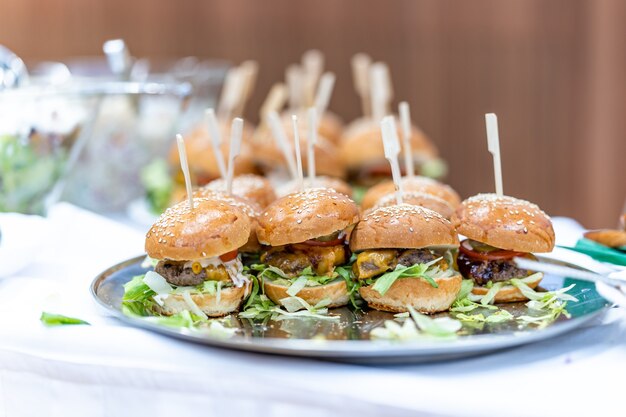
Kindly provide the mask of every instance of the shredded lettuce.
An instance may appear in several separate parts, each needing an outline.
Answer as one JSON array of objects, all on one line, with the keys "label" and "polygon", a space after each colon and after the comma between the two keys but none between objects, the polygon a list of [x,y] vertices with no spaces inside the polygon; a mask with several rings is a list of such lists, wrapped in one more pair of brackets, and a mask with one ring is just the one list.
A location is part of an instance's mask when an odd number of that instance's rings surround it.
[{"label": "shredded lettuce", "polygon": [[498,283],[494,283],[485,295],[485,296],[481,298],[480,302],[483,306],[488,305],[493,303],[498,292],[504,287],[505,283],[503,282],[496,282]]},{"label": "shredded lettuce", "polygon": [[[396,280],[400,278],[421,278],[428,282],[433,288],[439,288],[433,277],[441,277],[443,275],[438,267],[430,268],[432,266],[442,259],[442,257],[438,258],[425,264],[417,264],[407,267],[400,264],[396,266],[395,270],[384,274],[375,279],[372,289],[376,291],[381,295],[385,295],[386,293]],[[450,272],[450,268],[446,271]]]},{"label": "shredded lettuce", "polygon": [[530,311],[543,314],[535,315],[526,315],[518,317],[517,320],[522,322],[534,324],[541,328],[546,326],[553,322],[562,315],[569,318],[570,316],[566,309],[567,301],[577,302],[578,298],[566,293],[574,288],[575,284],[554,291],[538,292],[528,286],[523,280],[513,279],[510,283],[520,290],[524,296],[530,299],[526,304]]},{"label": "shredded lettuce", "polygon": [[153,271],[148,271],[143,278],[143,282],[151,289],[156,293],[162,295],[171,293],[173,289],[171,285],[166,281],[164,277],[157,273]]},{"label": "shredded lettuce", "polygon": [[143,268],[151,268],[149,267],[155,268],[159,261],[158,259],[154,259],[149,256],[146,256],[146,257],[142,262],[140,266]]},{"label": "shredded lettuce", "polygon": [[463,322],[474,322],[495,323],[499,323],[514,320],[515,316],[506,310],[499,310],[495,312],[486,316],[481,313],[473,314],[469,315],[464,313],[455,314],[455,318]]},{"label": "shredded lettuce", "polygon": [[42,312],[40,317],[40,321],[47,326],[75,325],[91,325],[88,322],[80,319],[57,314],[50,313],[46,312]]},{"label": "shredded lettuce", "polygon": [[359,288],[359,284],[356,280],[352,278],[350,266],[339,266],[341,267],[336,267],[335,271],[345,280],[347,286],[349,299],[351,304],[356,310],[360,310],[363,303],[359,296],[358,290]]},{"label": "shredded lettuce", "polygon": [[154,316],[144,317],[144,320],[170,327],[181,328],[193,328],[196,323],[202,320],[201,318],[194,315],[189,310],[185,310],[171,316]]},{"label": "shredded lettuce", "polygon": [[339,316],[327,316],[330,299],[323,299],[313,307],[300,297],[292,296],[279,300],[284,308],[273,303],[266,295],[260,293],[262,286],[258,279],[253,279],[253,287],[250,296],[239,316],[243,318],[261,321],[271,319],[277,321],[294,318],[314,318],[322,320],[340,320]]},{"label": "shredded lettuce", "polygon": [[410,317],[405,320],[402,325],[392,320],[386,320],[383,326],[373,329],[370,333],[371,339],[379,339],[395,341],[410,341],[425,338],[453,339],[457,337],[457,332],[461,329],[462,325],[460,321],[447,317],[442,317],[434,319],[416,312],[410,305],[408,308]]},{"label": "shredded lettuce", "polygon": [[287,290],[287,294],[291,296],[296,296],[307,284],[308,278],[306,275],[302,275],[297,278],[298,279],[293,280],[291,284]]},{"label": "shredded lettuce", "polygon": [[146,191],[149,205],[154,214],[160,214],[169,206],[174,187],[174,183],[170,174],[168,165],[166,161],[162,159],[156,159],[143,168],[140,174],[141,181]]},{"label": "shredded lettuce", "polygon": [[472,280],[466,279],[462,281],[461,288],[456,298],[451,307],[450,311],[454,312],[463,313],[467,313],[479,308],[492,310],[493,309],[497,310],[498,308],[492,305],[486,305],[480,304],[476,302],[472,299],[472,290],[474,285]]},{"label": "shredded lettuce", "polygon": [[154,304],[153,296],[157,294],[147,285],[143,281],[144,275],[139,275],[132,278],[132,280],[123,285],[125,290],[122,300],[122,310],[124,314],[131,316],[147,316],[152,315]]}]

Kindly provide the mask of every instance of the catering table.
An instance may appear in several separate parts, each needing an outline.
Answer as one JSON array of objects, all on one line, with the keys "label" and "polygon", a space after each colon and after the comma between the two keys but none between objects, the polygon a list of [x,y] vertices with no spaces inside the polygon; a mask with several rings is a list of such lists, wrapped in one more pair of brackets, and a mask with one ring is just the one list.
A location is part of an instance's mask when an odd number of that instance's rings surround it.
[{"label": "catering table", "polygon": [[[23,228],[26,235],[43,243],[24,270],[0,280],[0,416],[176,416],[327,416],[331,415],[386,416],[626,416],[626,390],[622,381],[626,372],[626,330],[623,309],[613,309],[581,329],[547,341],[476,358],[420,365],[380,366],[352,365],[230,351],[186,343],[125,325],[103,312],[90,297],[89,284],[96,274],[115,263],[143,253],[143,232],[66,204],[59,204],[52,209],[43,227]],[[38,319],[43,310],[88,320],[92,326],[45,327]],[[581,226],[569,219],[556,218],[557,239],[572,239],[580,234]]]}]

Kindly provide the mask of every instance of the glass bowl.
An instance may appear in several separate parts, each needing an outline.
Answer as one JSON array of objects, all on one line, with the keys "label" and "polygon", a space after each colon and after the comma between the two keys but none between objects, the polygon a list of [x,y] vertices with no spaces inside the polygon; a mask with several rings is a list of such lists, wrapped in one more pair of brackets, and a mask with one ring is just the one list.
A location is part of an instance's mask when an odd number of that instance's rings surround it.
[{"label": "glass bowl", "polygon": [[164,156],[172,140],[179,117],[191,92],[191,86],[185,83],[113,82],[108,81],[92,82],[71,80],[59,85],[37,84],[36,79],[33,85],[0,92],[0,211],[44,214],[47,208],[61,197],[76,204],[97,211],[121,209],[130,201],[143,192],[138,175],[144,165],[154,158]]},{"label": "glass bowl", "polygon": [[84,94],[72,89],[53,87],[24,87],[0,92],[0,212],[17,212],[33,214],[44,214],[47,205],[51,204],[58,198],[60,181],[67,172],[81,145],[85,141],[95,116],[98,103],[97,96]]}]

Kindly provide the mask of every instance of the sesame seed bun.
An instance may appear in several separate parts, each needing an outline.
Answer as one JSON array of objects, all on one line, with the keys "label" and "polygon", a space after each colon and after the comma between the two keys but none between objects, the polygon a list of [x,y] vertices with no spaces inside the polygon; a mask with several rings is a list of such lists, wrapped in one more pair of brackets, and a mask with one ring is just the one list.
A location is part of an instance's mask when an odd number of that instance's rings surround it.
[{"label": "sesame seed bun", "polygon": [[622,247],[626,247],[626,231],[616,230],[612,230],[608,229],[606,230],[594,230],[584,233],[584,237],[591,240],[595,241],[605,246],[617,248]]},{"label": "sesame seed bun", "polygon": [[[340,142],[340,155],[346,166],[350,170],[356,170],[364,166],[381,164],[386,162],[384,152],[380,124],[371,119],[359,119],[351,124],[344,132]],[[437,149],[423,132],[413,125],[410,139],[413,156],[416,161],[435,158],[438,154]],[[401,148],[403,148],[403,141],[400,141]],[[402,135],[399,129],[398,134]]]},{"label": "sesame seed bun", "polygon": [[[255,134],[252,142],[253,146],[255,163],[266,173],[270,173],[278,171],[287,174],[288,172],[287,164],[282,152],[275,139],[267,127],[261,127]],[[332,142],[320,134],[315,145],[314,149],[316,168],[317,174],[341,178],[345,177],[346,171],[343,163],[339,156],[337,148]],[[307,134],[305,130],[300,130],[299,135],[303,169],[306,172],[308,165],[308,150],[306,139]],[[293,152],[293,130],[290,128],[285,130],[289,141],[291,152]]]},{"label": "sesame seed bun", "polygon": [[555,236],[550,218],[536,205],[527,201],[507,196],[498,196],[494,194],[479,194],[465,200],[457,209],[455,217],[455,224],[458,232],[470,239],[502,249],[520,252],[550,252],[554,248]]},{"label": "sesame seed bun", "polygon": [[[344,124],[340,117],[334,113],[327,111],[320,117],[318,113],[318,135],[322,136],[334,144],[338,143],[343,132]],[[296,114],[298,117],[298,124],[303,133],[306,134],[308,127],[308,112],[305,108],[305,110],[294,112],[290,110],[282,113],[281,118],[285,131],[289,132],[293,129],[292,120],[292,115]]]},{"label": "sesame seed bun", "polygon": [[[501,288],[497,293],[494,299],[495,304],[496,303],[517,302],[529,300],[521,292],[517,287],[510,285],[506,285]],[[489,288],[481,286],[474,286],[471,293],[482,296],[487,295]],[[541,272],[535,281],[525,283],[531,288],[535,289],[543,278],[543,274]]]},{"label": "sesame seed bun", "polygon": [[319,134],[325,137],[336,145],[340,141],[343,131],[343,122],[339,116],[334,113],[327,111],[322,116],[319,120],[318,130]]},{"label": "sesame seed bun", "polygon": [[[332,189],[351,198],[352,196],[352,187],[347,183],[341,179],[325,176],[316,176],[312,183],[308,178],[305,178],[303,183],[304,189],[317,188],[325,188]],[[277,193],[279,198],[297,191],[297,180],[292,180],[277,189]]]},{"label": "sesame seed bun", "polygon": [[318,188],[290,194],[277,200],[265,209],[259,220],[259,225],[257,232],[259,242],[266,245],[277,246],[305,241],[332,234],[337,231],[343,230],[357,222],[359,218],[359,211],[357,205],[350,199],[344,195],[330,189],[324,189]]},{"label": "sesame seed bun", "polygon": [[[246,286],[239,287],[241,288],[233,287],[223,288],[220,293],[220,297],[219,302],[216,294],[212,295],[208,294],[190,294],[191,297],[195,304],[209,317],[219,317],[227,315],[238,310],[246,294]],[[163,300],[164,306],[155,305],[155,309],[158,314],[169,316],[176,314],[189,309],[188,305],[181,294],[171,294]]]},{"label": "sesame seed bun", "polygon": [[[218,167],[217,160],[214,154],[209,133],[206,128],[200,127],[185,136],[185,144],[190,172],[199,182],[204,183],[214,179],[219,178],[221,174]],[[249,143],[252,133],[250,126],[244,125],[240,154],[235,160],[234,174],[238,175],[250,173],[258,173],[253,161],[251,148]],[[230,124],[220,123],[222,142],[220,149],[224,159],[227,163],[229,151]],[[178,150],[175,142],[169,151],[169,163],[177,172],[176,178],[182,182],[184,180],[180,171],[180,162]]]},{"label": "sesame seed bun", "polygon": [[[440,214],[449,221],[454,213],[454,208],[446,201],[436,196],[418,191],[411,191],[409,192],[404,192],[402,196],[403,203],[413,205],[424,207],[434,211]],[[396,205],[396,197],[395,193],[389,193],[379,199],[375,206],[371,209]]]},{"label": "sesame seed bun", "polygon": [[350,249],[355,252],[371,249],[393,248],[416,249],[434,246],[459,247],[458,237],[451,223],[438,213],[423,207],[405,204],[379,208],[368,213],[357,225],[351,234]]},{"label": "sesame seed bun", "polygon": [[248,240],[244,245],[239,248],[239,251],[245,253],[257,253],[261,248],[256,236],[256,230],[258,226],[258,218],[260,217],[262,210],[260,206],[253,201],[237,196],[228,194],[225,192],[203,188],[196,191],[193,195],[194,198],[205,198],[217,201],[221,201],[232,207],[235,207],[241,210],[250,220],[250,230]]},{"label": "sesame seed bun", "polygon": [[360,287],[359,292],[361,296],[367,303],[369,307],[379,310],[397,313],[408,311],[408,306],[413,307],[417,311],[423,313],[434,313],[448,310],[454,301],[461,288],[462,278],[460,273],[451,277],[441,278],[435,278],[434,281],[438,284],[438,288],[434,288],[427,282],[418,278],[401,278],[395,281],[383,297],[379,293],[370,286]]},{"label": "sesame seed bun", "polygon": [[[449,186],[445,184],[430,178],[421,176],[416,176],[412,177],[402,177],[402,182],[403,192],[408,192],[417,191],[436,196],[444,200],[455,209],[460,204],[461,200],[457,192]],[[361,205],[364,210],[373,207],[382,197],[395,191],[395,186],[393,181],[389,180],[380,183],[374,186],[367,191],[364,196]]]},{"label": "sesame seed bun", "polygon": [[[245,174],[233,177],[232,189],[232,193],[237,196],[245,198],[254,202],[262,208],[266,207],[277,198],[274,189],[269,181],[265,178],[261,176],[252,174]],[[226,183],[222,178],[209,182],[204,188],[211,190],[226,191]]]},{"label": "sesame seed bun", "polygon": [[179,203],[167,209],[150,229],[146,236],[145,249],[148,255],[153,259],[191,260],[217,256],[238,249],[246,243],[250,234],[250,221],[243,211],[224,202],[205,198],[197,198],[193,200],[194,208],[190,209],[186,200]]},{"label": "sesame seed bun", "polygon": [[[346,282],[342,279],[338,279],[325,285],[310,287],[305,287],[298,292],[297,296],[303,299],[311,305],[315,305],[324,299],[329,298],[332,302],[327,306],[330,308],[345,306],[349,300]],[[271,281],[266,279],[264,282],[264,290],[269,299],[280,306],[280,300],[291,296],[286,292],[289,287],[276,284]]]}]

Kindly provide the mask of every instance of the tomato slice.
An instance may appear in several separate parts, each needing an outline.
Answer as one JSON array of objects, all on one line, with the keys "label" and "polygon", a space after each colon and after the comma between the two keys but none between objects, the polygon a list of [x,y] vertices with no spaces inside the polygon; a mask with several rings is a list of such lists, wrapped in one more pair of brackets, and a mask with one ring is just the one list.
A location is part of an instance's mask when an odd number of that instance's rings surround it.
[{"label": "tomato slice", "polygon": [[524,253],[511,251],[500,249],[487,252],[478,251],[473,248],[470,243],[468,238],[461,243],[459,250],[467,256],[471,258],[484,261],[501,260],[506,260],[511,259],[514,257],[527,255]]},{"label": "tomato slice", "polygon": [[222,262],[228,262],[233,260],[237,257],[238,253],[238,250],[234,250],[221,255],[219,257]]},{"label": "tomato slice", "polygon": [[312,240],[308,240],[302,243],[312,246],[325,247],[327,247],[341,245],[344,243],[344,239],[336,239],[334,240],[326,241]]}]

